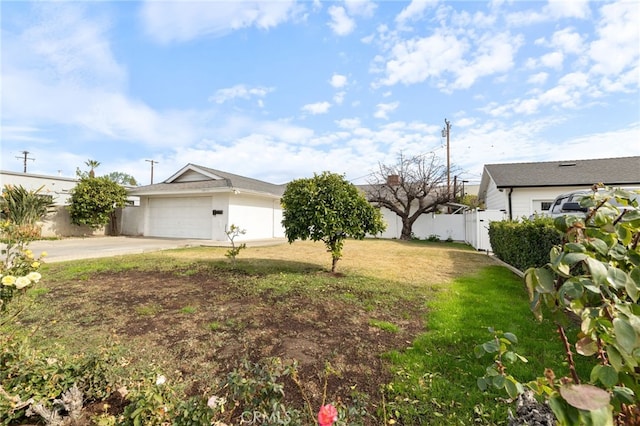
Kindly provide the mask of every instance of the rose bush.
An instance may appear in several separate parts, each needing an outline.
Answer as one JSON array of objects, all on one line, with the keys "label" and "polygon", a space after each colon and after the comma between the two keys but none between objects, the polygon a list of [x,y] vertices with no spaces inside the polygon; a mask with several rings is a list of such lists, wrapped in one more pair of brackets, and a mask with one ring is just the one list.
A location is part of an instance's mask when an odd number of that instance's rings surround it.
[{"label": "rose bush", "polygon": [[37,259],[32,251],[26,247],[28,242],[21,238],[16,238],[15,231],[15,225],[10,221],[2,221],[0,224],[0,234],[5,238],[5,242],[1,252],[3,258],[0,264],[0,311],[4,311],[9,301],[13,298],[17,291],[26,291],[26,287],[39,281],[42,277],[38,271],[46,254],[44,251]]}]

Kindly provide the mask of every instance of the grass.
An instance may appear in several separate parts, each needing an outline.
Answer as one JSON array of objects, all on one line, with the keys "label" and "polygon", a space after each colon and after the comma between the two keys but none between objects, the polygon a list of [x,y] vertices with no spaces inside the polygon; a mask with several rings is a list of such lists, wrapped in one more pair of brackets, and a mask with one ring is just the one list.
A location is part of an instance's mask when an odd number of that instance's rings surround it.
[{"label": "grass", "polygon": [[369,320],[369,325],[373,327],[379,328],[381,330],[386,331],[392,333],[396,333],[399,331],[399,327],[391,322],[373,319]]},{"label": "grass", "polygon": [[[246,248],[233,265],[225,258],[226,249],[204,247],[46,265],[42,274],[47,278],[31,295],[35,301],[23,314],[22,324],[34,327],[34,334],[43,347],[60,345],[82,351],[112,338],[114,331],[148,319],[172,318],[173,313],[189,314],[189,320],[176,323],[171,327],[189,327],[176,334],[194,337],[165,346],[139,337],[118,336],[119,345],[127,347],[135,361],[130,368],[138,368],[146,363],[181,368],[181,358],[188,357],[188,367],[197,371],[203,380],[218,374],[211,357],[213,352],[234,347],[223,339],[228,335],[245,336],[255,329],[264,330],[263,320],[285,313],[311,323],[313,331],[331,326],[326,318],[295,313],[311,304],[336,311],[344,318],[344,329],[354,321],[361,321],[381,336],[402,336],[402,341],[390,352],[373,356],[383,357],[392,375],[387,383],[383,383],[384,401],[373,400],[369,411],[406,425],[431,424],[506,424],[506,405],[499,403],[500,394],[481,394],[475,383],[492,359],[475,359],[473,346],[489,339],[487,326],[515,333],[521,341],[516,350],[530,359],[530,364],[510,371],[524,382],[542,374],[544,367],[553,367],[557,376],[566,374],[561,346],[549,322],[537,323],[530,312],[521,280],[507,269],[495,265],[489,257],[460,244],[367,240],[347,241],[338,267],[339,277],[327,275],[332,260],[322,244],[307,242],[271,247]],[[111,301],[145,287],[138,281],[159,272],[181,279],[205,279],[193,288],[204,284],[209,277],[224,281],[226,291],[212,291],[206,304],[197,297],[189,298],[190,287],[183,286],[169,296],[163,293],[171,285],[159,286],[152,301],[146,296],[128,313],[99,300]],[[255,305],[241,305],[237,313],[210,306],[213,301],[224,307],[233,306],[238,299]],[[423,326],[409,336],[404,336],[411,320]],[[137,317],[138,321],[126,322],[129,316]],[[111,279],[109,287],[100,282]]]},{"label": "grass", "polygon": [[427,322],[427,332],[418,336],[407,349],[386,354],[393,365],[395,380],[388,385],[389,407],[403,413],[400,419],[404,424],[505,424],[507,405],[499,403],[507,395],[497,392],[484,394],[479,392],[476,385],[476,379],[484,374],[484,369],[492,363],[490,355],[477,360],[473,352],[474,346],[491,339],[492,335],[487,331],[489,327],[516,334],[520,339],[514,350],[529,359],[528,364],[516,364],[507,371],[523,383],[543,375],[545,367],[552,367],[558,376],[568,376],[568,369],[564,363],[562,347],[554,331],[554,326],[549,321],[537,322],[529,310],[521,279],[505,268],[498,266],[488,266],[474,274],[456,279],[433,300],[429,304],[430,312]]}]

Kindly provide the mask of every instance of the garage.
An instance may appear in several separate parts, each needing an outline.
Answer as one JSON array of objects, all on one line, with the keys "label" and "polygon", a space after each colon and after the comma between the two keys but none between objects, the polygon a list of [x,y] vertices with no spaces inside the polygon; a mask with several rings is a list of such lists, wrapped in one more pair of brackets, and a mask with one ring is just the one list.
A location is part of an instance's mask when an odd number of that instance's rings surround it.
[{"label": "garage", "polygon": [[148,226],[147,235],[157,237],[181,238],[212,239],[212,214],[211,212],[212,200],[211,196],[206,197],[162,198],[150,198],[148,201]]}]

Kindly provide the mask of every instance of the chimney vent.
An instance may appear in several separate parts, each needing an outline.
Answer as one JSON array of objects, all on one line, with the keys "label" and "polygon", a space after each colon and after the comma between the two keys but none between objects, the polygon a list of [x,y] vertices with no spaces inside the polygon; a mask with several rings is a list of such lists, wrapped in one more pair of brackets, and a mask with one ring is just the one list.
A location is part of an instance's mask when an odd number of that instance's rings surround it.
[{"label": "chimney vent", "polygon": [[387,178],[387,185],[392,186],[397,186],[401,184],[401,180],[400,176],[396,174],[397,175],[389,175]]}]

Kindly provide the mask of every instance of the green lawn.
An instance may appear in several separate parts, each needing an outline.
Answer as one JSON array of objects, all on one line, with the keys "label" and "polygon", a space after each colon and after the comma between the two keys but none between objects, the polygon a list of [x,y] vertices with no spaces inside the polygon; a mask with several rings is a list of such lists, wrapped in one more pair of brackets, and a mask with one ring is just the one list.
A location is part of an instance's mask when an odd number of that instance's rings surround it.
[{"label": "green lawn", "polygon": [[[176,391],[194,395],[215,389],[216,378],[226,374],[225,360],[241,358],[242,342],[257,354],[278,351],[278,345],[291,336],[315,349],[305,352],[295,347],[284,355],[301,354],[299,390],[285,387],[286,403],[306,414],[306,401],[316,406],[323,400],[321,372],[331,366],[324,392],[327,401],[342,401],[350,419],[346,424],[458,424],[505,424],[507,406],[501,393],[482,394],[475,384],[492,359],[476,359],[472,347],[489,339],[488,327],[515,333],[520,341],[516,349],[531,361],[510,371],[523,382],[541,375],[545,367],[552,367],[558,376],[566,374],[562,348],[551,323],[534,321],[521,279],[483,254],[460,244],[369,240],[347,242],[336,276],[327,273],[331,261],[322,244],[307,242],[242,250],[234,267],[224,256],[226,249],[203,247],[113,258],[49,264],[43,270],[44,279],[23,302],[29,308],[0,328],[5,337],[28,329],[34,345],[43,351],[65,351],[72,355],[91,353],[102,340],[128,356],[117,371],[134,376],[151,364],[166,371],[170,381],[181,382]],[[381,360],[380,371],[369,371],[376,363]],[[348,392],[355,387],[360,392],[357,398]],[[238,306],[237,313],[224,309],[229,306]],[[235,351],[232,343],[241,340]]]}]

